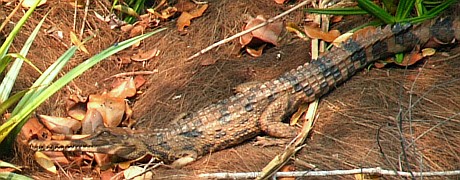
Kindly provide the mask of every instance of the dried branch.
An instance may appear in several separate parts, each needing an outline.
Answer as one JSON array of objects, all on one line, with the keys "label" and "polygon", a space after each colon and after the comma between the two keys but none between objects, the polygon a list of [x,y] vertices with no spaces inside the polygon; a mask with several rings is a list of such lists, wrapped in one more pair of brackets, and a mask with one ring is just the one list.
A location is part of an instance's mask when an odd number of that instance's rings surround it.
[{"label": "dried branch", "polygon": [[[346,170],[342,170],[320,171],[306,171],[284,172],[278,172],[273,176],[278,177],[301,177],[324,176],[329,176],[346,175],[360,174],[383,175],[395,176],[396,175],[406,177],[411,177],[411,173],[402,171],[385,170],[379,167],[375,168],[369,168]],[[255,178],[261,175],[261,172],[248,172],[246,173],[218,173],[200,174],[199,177],[202,178],[225,179]],[[415,177],[441,176],[453,176],[460,175],[460,170],[454,170],[452,171],[447,171],[425,172],[412,172]]]}]

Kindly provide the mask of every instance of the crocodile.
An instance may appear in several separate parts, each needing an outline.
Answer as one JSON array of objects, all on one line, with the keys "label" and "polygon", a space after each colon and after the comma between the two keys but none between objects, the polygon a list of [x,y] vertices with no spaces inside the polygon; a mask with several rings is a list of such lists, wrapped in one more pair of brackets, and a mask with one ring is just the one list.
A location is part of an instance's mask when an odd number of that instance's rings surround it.
[{"label": "crocodile", "polygon": [[376,60],[388,57],[401,52],[410,51],[433,41],[439,44],[453,44],[460,39],[460,18],[453,16],[445,16],[414,25],[407,23],[401,23],[378,28],[371,32],[363,33],[342,43],[340,47],[334,47],[328,52],[318,58],[297,67],[271,80],[250,85],[234,95],[205,107],[193,113],[183,116],[175,123],[164,129],[147,130],[141,133],[132,133],[128,131],[110,128],[101,128],[92,135],[86,138],[78,140],[33,140],[29,142],[31,149],[39,151],[77,151],[112,154],[125,159],[132,160],[142,158],[149,155],[157,160],[178,166],[182,166],[210,153],[234,146],[263,133],[273,137],[287,138],[296,136],[298,129],[280,121],[297,109],[300,104],[314,101],[337,87],[351,77],[357,72]]}]

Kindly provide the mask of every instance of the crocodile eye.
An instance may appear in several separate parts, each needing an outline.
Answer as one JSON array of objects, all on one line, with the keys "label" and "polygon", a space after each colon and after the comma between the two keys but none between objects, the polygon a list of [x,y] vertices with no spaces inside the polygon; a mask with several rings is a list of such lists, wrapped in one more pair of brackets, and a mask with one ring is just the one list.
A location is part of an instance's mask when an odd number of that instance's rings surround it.
[{"label": "crocodile eye", "polygon": [[103,136],[109,136],[110,134],[110,132],[106,131],[102,131],[101,134]]}]

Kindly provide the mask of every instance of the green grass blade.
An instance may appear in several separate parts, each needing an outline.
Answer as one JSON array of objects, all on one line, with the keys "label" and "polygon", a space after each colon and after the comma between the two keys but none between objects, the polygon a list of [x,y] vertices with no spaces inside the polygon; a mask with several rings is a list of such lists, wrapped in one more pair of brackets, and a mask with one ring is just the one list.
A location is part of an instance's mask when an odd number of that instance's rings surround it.
[{"label": "green grass blade", "polygon": [[26,176],[10,172],[0,172],[0,179],[11,180],[33,180],[33,179]]},{"label": "green grass blade", "polygon": [[309,13],[325,14],[336,15],[357,15],[368,14],[368,13],[360,8],[356,7],[353,7],[349,8],[336,8],[320,9],[308,8],[304,11],[306,11]]},{"label": "green grass blade", "polygon": [[444,1],[439,5],[429,10],[426,14],[428,15],[435,16],[437,15],[446,9],[451,5],[454,3],[458,2],[458,0],[447,0],[445,1]]},{"label": "green grass blade", "polygon": [[149,33],[129,39],[111,47],[92,57],[71,70],[55,82],[45,89],[33,99],[24,105],[23,108],[14,115],[1,126],[0,127],[0,142],[2,142],[11,131],[11,136],[9,136],[7,144],[0,147],[1,148],[8,148],[10,144],[16,136],[20,130],[22,126],[27,120],[26,118],[42,103],[48,98],[72,80],[80,75],[85,71],[104,59],[114,54],[119,51],[128,47],[137,42],[161,31],[165,30],[165,28],[162,28]]},{"label": "green grass blade", "polygon": [[[11,56],[3,56],[0,60],[0,73],[2,73],[6,68],[10,62],[11,62],[12,58]],[[1,100],[0,102],[1,104]]]},{"label": "green grass blade", "polygon": [[[16,59],[0,85],[0,102],[3,102],[8,98],[13,86],[22,66],[23,62],[23,60],[19,58],[16,58]],[[46,14],[35,28],[34,30],[28,38],[25,43],[22,49],[21,50],[20,54],[24,57],[26,56],[32,44],[32,43],[37,35],[44,21],[48,14]]]},{"label": "green grass blade", "polygon": [[358,4],[359,7],[364,10],[376,17],[378,18],[387,24],[394,24],[395,20],[393,16],[392,16],[383,9],[371,1],[369,0],[357,0]]},{"label": "green grass blade", "polygon": [[400,0],[398,5],[395,17],[397,22],[398,22],[406,18],[409,14],[413,8],[416,0]]},{"label": "green grass blade", "polygon": [[64,53],[36,80],[32,86],[33,87],[21,100],[16,106],[12,113],[12,115],[14,115],[22,109],[25,104],[29,103],[30,99],[34,99],[44,88],[48,87],[61,70],[76,52],[77,48],[76,46],[73,46],[70,48]]},{"label": "green grass blade", "polygon": [[1,103],[0,104],[0,114],[2,114],[10,107],[20,100],[28,91],[29,90],[23,90],[19,92],[8,98],[5,102]]},{"label": "green grass blade", "polygon": [[1,57],[5,56],[9,48],[9,47],[16,36],[17,34],[30,16],[33,13],[37,6],[40,1],[37,1],[34,5],[30,7],[30,8],[24,15],[16,24],[10,33],[7,37],[4,42],[0,48],[0,57]]}]

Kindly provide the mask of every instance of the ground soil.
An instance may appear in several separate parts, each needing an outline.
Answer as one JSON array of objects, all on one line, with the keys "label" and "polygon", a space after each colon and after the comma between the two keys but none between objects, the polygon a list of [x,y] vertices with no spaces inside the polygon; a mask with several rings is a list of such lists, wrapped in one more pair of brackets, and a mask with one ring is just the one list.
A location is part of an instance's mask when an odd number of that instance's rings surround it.
[{"label": "ground soil", "polygon": [[[400,169],[406,171],[443,171],[460,169],[460,140],[457,136],[460,131],[460,118],[456,116],[460,111],[460,73],[457,69],[460,65],[460,47],[444,53],[439,53],[409,68],[392,66],[381,69],[372,68],[359,72],[350,80],[321,99],[317,119],[312,133],[305,146],[290,163],[298,170],[311,170],[306,164],[313,164],[315,170],[353,169],[367,167],[381,167],[385,169]],[[178,33],[173,21],[160,23],[169,29],[150,38],[143,42],[141,49],[148,50],[155,47],[162,51],[159,57],[145,64],[135,62],[120,66],[116,60],[117,55],[98,64],[71,83],[39,108],[38,113],[65,117],[65,100],[70,94],[79,93],[89,95],[109,89],[113,79],[104,80],[117,73],[145,70],[159,72],[145,77],[149,82],[141,88],[144,93],[132,100],[134,109],[134,118],[139,121],[135,127],[140,129],[162,127],[181,113],[194,111],[233,94],[233,88],[244,82],[270,79],[309,60],[309,43],[284,32],[281,46],[268,48],[260,58],[253,58],[245,54],[239,55],[240,48],[236,40],[221,46],[190,61],[185,59],[211,44],[239,32],[244,24],[244,15],[272,17],[288,9],[291,5],[277,5],[270,1],[220,0],[210,2],[209,8],[202,17],[195,19],[185,35]],[[99,33],[86,46],[92,55],[128,36],[117,29],[111,30],[108,25],[99,21],[94,15],[93,11],[104,13],[104,7],[111,7],[107,1],[92,1],[87,20],[83,23],[84,9],[78,9],[76,17],[73,7],[64,2],[39,8],[13,45],[12,50],[17,52],[34,27],[46,12],[51,12],[44,24],[46,29],[53,27],[64,31],[64,40],[58,40],[47,35],[42,31],[30,51],[30,58],[37,67],[45,69],[66,50],[70,43],[69,32],[73,30],[75,19],[77,27],[86,24],[84,37],[89,36],[89,31]],[[274,156],[283,151],[283,147],[259,147],[248,141],[241,145],[211,154],[181,169],[164,167],[154,170],[155,178],[161,179],[192,178],[199,173],[212,172],[239,172],[260,171]],[[39,169],[26,154],[28,150],[20,150],[13,161],[28,165],[27,173],[36,178],[53,177]],[[26,65],[21,73],[15,90],[20,90],[29,87],[38,74]],[[360,17],[352,17],[332,26],[342,31],[368,20]],[[298,10],[284,17],[281,21],[302,24],[305,17],[303,10]],[[64,169],[76,178],[98,176],[93,170],[79,171]],[[90,56],[79,51],[64,71],[74,67]],[[1,12],[10,12],[13,7],[0,5]],[[118,55],[136,53],[138,49],[127,49]],[[213,65],[204,66],[200,63],[211,60],[216,61]],[[17,21],[22,15],[21,11],[12,21]],[[339,177],[328,177],[333,180]],[[353,178],[345,176],[340,178]]]}]

